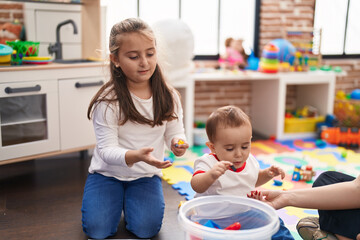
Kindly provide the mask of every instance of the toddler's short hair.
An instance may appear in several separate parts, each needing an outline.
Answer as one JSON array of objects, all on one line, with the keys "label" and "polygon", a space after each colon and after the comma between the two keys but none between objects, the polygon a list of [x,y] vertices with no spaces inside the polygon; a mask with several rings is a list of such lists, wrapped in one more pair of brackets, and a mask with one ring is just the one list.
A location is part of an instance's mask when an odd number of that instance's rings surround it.
[{"label": "toddler's short hair", "polygon": [[238,107],[234,106],[225,106],[219,108],[212,113],[211,114],[207,120],[206,125],[206,131],[208,138],[210,142],[214,142],[215,140],[216,132],[219,126],[220,127],[225,127],[223,128],[232,127],[238,127],[248,123],[249,127],[251,127],[251,125],[250,118]]}]

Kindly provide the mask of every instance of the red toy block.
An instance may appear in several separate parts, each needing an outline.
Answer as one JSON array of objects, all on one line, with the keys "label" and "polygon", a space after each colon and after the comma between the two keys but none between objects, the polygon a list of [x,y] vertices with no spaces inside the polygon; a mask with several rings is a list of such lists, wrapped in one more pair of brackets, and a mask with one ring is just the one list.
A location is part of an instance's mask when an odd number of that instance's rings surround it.
[{"label": "red toy block", "polygon": [[225,230],[240,230],[241,226],[242,225],[238,222],[236,222],[232,224],[225,228]]}]

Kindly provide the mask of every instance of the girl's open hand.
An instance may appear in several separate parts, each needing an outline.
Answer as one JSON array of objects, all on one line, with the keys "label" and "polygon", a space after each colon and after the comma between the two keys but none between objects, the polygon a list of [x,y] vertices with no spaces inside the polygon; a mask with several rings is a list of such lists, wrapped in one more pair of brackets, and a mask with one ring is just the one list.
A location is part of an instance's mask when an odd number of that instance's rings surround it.
[{"label": "girl's open hand", "polygon": [[217,179],[225,173],[225,171],[229,169],[233,164],[231,162],[227,161],[219,161],[219,162],[215,164],[211,170],[209,171],[213,179],[215,180]]},{"label": "girl's open hand", "polygon": [[267,172],[268,176],[272,178],[276,176],[281,176],[281,179],[284,179],[285,177],[285,172],[279,167],[272,165],[274,166],[272,166],[268,168],[267,167]]},{"label": "girl's open hand", "polygon": [[169,160],[165,161],[157,159],[151,155],[151,153],[154,149],[151,147],[146,147],[148,148],[144,148],[137,150],[138,152],[138,156],[141,162],[142,161],[143,161],[149,164],[158,168],[166,168],[171,166],[172,164]]},{"label": "girl's open hand", "polygon": [[189,148],[189,145],[184,140],[176,138],[173,138],[171,142],[171,150],[174,154],[176,156],[181,156],[185,153],[187,148]]}]

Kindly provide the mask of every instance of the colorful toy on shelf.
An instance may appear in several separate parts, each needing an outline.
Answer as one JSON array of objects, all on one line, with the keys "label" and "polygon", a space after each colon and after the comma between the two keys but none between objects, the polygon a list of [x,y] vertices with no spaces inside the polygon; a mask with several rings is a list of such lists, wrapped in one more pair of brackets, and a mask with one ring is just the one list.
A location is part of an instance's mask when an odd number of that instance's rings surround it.
[{"label": "colorful toy on shelf", "polygon": [[6,44],[10,46],[20,54],[20,53],[24,56],[38,56],[40,42],[25,41],[21,41],[17,40],[15,41],[6,41]]},{"label": "colorful toy on shelf", "polygon": [[347,98],[347,96],[345,92],[341,90],[339,90],[338,92],[337,90],[336,97],[335,95],[336,100],[346,100]]},{"label": "colorful toy on shelf", "polygon": [[345,94],[345,92],[341,91],[336,92],[336,97],[334,107],[334,114],[338,120],[339,124],[339,126],[350,127],[360,127],[360,103],[359,99],[355,99],[358,97],[360,98],[360,90],[356,91],[355,90],[350,94]]},{"label": "colorful toy on shelf", "polygon": [[321,122],[318,122],[316,125],[316,129],[320,130],[323,126],[329,127],[333,127],[337,125],[338,124],[338,120],[335,115],[329,114],[327,114],[325,118],[325,121]]},{"label": "colorful toy on shelf", "polygon": [[309,105],[305,105],[305,106],[301,108],[297,108],[296,110],[292,110],[288,109],[285,111],[285,118],[300,118],[317,117],[318,115],[318,109],[314,107]]},{"label": "colorful toy on shelf", "polygon": [[360,89],[356,89],[352,91],[350,95],[350,98],[353,99],[360,100]]},{"label": "colorful toy on shelf", "polygon": [[333,71],[337,73],[341,73],[342,72],[342,68],[339,66],[335,66],[333,69]]},{"label": "colorful toy on shelf", "polygon": [[296,50],[296,52],[293,67],[293,71],[306,71],[310,69],[315,70],[320,66],[321,62],[320,46],[321,40],[320,42],[321,36],[321,30],[310,28],[286,28],[285,30],[284,37],[293,45]]},{"label": "colorful toy on shelf", "polygon": [[312,166],[309,165],[304,168],[302,168],[302,166],[298,164],[296,165],[295,165],[292,177],[292,181],[311,181],[313,176],[315,176],[315,171],[313,171]]},{"label": "colorful toy on shelf", "polygon": [[274,45],[279,49],[279,53],[278,58],[281,64],[282,63],[289,63],[289,65],[293,65],[294,59],[294,55],[296,50],[295,48],[288,40],[284,39],[275,39],[274,41],[273,39],[270,43]]},{"label": "colorful toy on shelf", "polygon": [[245,70],[251,70],[255,71],[258,70],[259,66],[259,61],[260,61],[258,57],[257,58],[252,50],[251,53],[247,60],[248,63],[246,67],[245,66]]},{"label": "colorful toy on shelf", "polygon": [[317,108],[307,105],[302,108],[299,108],[295,110],[286,110],[285,115],[284,128],[284,132],[291,133],[298,133],[303,132],[301,133],[310,132],[316,132],[317,128],[316,127],[317,123],[322,122],[324,122],[325,118],[325,116],[319,116]]},{"label": "colorful toy on shelf", "polygon": [[318,115],[318,111],[317,108],[314,107],[309,105],[307,105],[302,108],[297,110],[296,112],[296,116],[303,117],[316,117]]},{"label": "colorful toy on shelf", "polygon": [[270,44],[265,45],[260,61],[259,68],[260,71],[266,73],[277,73],[279,69],[279,62],[278,58],[279,54],[279,49],[274,44],[268,43]]},{"label": "colorful toy on shelf", "polygon": [[14,50],[11,56],[11,65],[22,65],[23,55],[24,54],[20,53],[18,54],[16,50]]},{"label": "colorful toy on shelf", "polygon": [[360,144],[360,135],[359,128],[336,127],[329,128],[324,127],[321,131],[321,139],[322,139],[331,144],[334,144],[345,147],[358,148]]},{"label": "colorful toy on shelf", "polygon": [[11,55],[13,51],[13,49],[9,46],[2,44],[0,44],[0,64],[6,63],[10,63],[11,59]]}]

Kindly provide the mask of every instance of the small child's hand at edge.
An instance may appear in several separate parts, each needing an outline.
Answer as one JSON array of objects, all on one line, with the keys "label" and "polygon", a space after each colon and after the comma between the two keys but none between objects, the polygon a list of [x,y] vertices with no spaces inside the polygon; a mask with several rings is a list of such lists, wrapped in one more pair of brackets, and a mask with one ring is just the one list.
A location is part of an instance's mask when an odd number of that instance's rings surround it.
[{"label": "small child's hand at edge", "polygon": [[213,179],[217,179],[221,176],[227,171],[225,170],[229,170],[229,169],[233,164],[231,162],[227,161],[219,161],[218,163],[214,165],[212,169],[209,171]]},{"label": "small child's hand at edge", "polygon": [[271,167],[267,168],[267,172],[269,176],[270,177],[272,178],[279,175],[280,175],[282,180],[283,179],[285,178],[285,173],[282,168],[281,168],[277,166],[272,165]]}]

